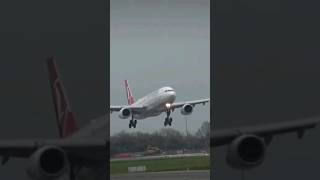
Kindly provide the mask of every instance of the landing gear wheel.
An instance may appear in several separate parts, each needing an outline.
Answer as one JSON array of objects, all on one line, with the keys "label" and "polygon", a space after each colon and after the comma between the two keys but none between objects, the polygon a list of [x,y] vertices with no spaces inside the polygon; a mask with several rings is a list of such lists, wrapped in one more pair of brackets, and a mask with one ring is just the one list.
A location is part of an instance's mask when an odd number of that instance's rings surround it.
[{"label": "landing gear wheel", "polygon": [[170,109],[167,109],[166,114],[167,114],[167,118],[166,116],[164,123],[164,126],[168,126],[167,125],[171,126],[172,118],[170,117],[171,111]]},{"label": "landing gear wheel", "polygon": [[172,120],[171,116],[168,121],[169,126],[171,126]]},{"label": "landing gear wheel", "polygon": [[136,128],[137,122],[136,120],[135,120],[132,125],[135,129]]},{"label": "landing gear wheel", "polygon": [[166,127],[168,123],[168,118],[166,116],[164,123],[165,128]]},{"label": "landing gear wheel", "polygon": [[132,128],[136,128],[137,122],[137,120],[130,120],[129,123],[129,128],[134,127]]},{"label": "landing gear wheel", "polygon": [[135,128],[137,123],[135,119],[134,121],[134,118],[132,114],[131,119],[129,122],[129,128],[134,127]]}]

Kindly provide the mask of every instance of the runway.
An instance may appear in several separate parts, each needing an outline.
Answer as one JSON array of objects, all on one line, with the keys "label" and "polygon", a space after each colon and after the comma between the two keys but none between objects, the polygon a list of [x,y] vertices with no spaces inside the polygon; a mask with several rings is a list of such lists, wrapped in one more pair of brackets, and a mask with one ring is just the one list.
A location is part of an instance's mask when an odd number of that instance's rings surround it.
[{"label": "runway", "polygon": [[132,173],[117,175],[111,175],[111,180],[151,180],[149,179],[156,180],[209,180],[210,178],[210,171],[208,170],[198,170],[196,171],[178,171],[160,172],[140,173]]},{"label": "runway", "polygon": [[137,160],[144,160],[161,159],[173,158],[190,157],[207,156],[209,156],[209,154],[205,153],[193,153],[189,154],[183,154],[167,155],[160,155],[146,156],[136,157],[120,158],[114,158],[110,159],[110,162],[122,161]]}]

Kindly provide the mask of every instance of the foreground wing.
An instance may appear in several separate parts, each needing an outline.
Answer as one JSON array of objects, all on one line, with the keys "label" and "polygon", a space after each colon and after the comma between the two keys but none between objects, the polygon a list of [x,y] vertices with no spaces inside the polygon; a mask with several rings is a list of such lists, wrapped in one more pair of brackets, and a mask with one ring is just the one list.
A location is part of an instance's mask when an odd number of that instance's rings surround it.
[{"label": "foreground wing", "polygon": [[55,146],[60,148],[64,150],[71,159],[76,160],[101,161],[107,160],[107,144],[106,140],[86,139],[77,140],[73,139],[68,140],[0,140],[0,154],[3,158],[2,164],[11,157],[25,158],[29,158],[33,153],[42,147],[47,146]]},{"label": "foreground wing", "polygon": [[228,144],[237,137],[241,135],[250,134],[256,135],[265,138],[266,141],[271,141],[274,135],[284,134],[285,133],[296,132],[299,138],[301,138],[304,134],[305,130],[312,129],[310,128],[315,128],[318,123],[320,123],[320,117],[315,117],[311,118],[292,121],[281,122],[277,123],[265,124],[257,126],[252,126],[235,128],[231,129],[219,130],[214,130],[211,137],[211,140],[213,147],[216,147]]},{"label": "foreground wing", "polygon": [[181,102],[174,103],[170,106],[173,108],[180,108],[186,104],[190,104],[190,105],[194,106],[198,104],[202,104],[204,105],[210,101],[209,97],[208,99],[203,99],[191,101]]}]

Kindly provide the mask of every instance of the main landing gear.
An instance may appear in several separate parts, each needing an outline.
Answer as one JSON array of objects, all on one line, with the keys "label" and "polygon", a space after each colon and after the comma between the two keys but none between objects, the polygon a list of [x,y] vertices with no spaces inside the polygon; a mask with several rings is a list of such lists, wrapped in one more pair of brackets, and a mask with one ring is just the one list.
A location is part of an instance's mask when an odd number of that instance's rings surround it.
[{"label": "main landing gear", "polygon": [[137,122],[137,120],[134,120],[133,115],[132,118],[129,122],[129,128],[134,127],[132,128],[136,128]]},{"label": "main landing gear", "polygon": [[172,118],[170,116],[171,112],[169,108],[167,111],[167,117],[166,117],[164,122],[164,126],[168,126],[167,125],[171,126],[172,120]]}]

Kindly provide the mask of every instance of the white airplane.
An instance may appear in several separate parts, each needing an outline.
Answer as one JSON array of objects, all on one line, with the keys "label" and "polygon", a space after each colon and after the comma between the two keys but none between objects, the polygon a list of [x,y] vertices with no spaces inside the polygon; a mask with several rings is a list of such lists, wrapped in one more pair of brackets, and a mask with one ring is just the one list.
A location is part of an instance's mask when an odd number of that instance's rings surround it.
[{"label": "white airplane", "polygon": [[119,117],[123,119],[127,119],[127,118],[131,117],[129,124],[129,128],[133,127],[135,128],[137,123],[137,119],[141,120],[146,118],[151,117],[157,116],[166,111],[166,117],[164,122],[164,126],[171,125],[172,121],[172,117],[170,117],[171,112],[172,112],[177,108],[181,108],[181,114],[188,115],[192,113],[195,105],[200,104],[204,105],[211,100],[209,99],[203,99],[192,101],[180,102],[174,103],[176,97],[176,93],[173,88],[169,87],[163,87],[159,89],[154,91],[140,99],[136,101],[131,91],[127,80],[125,80],[125,85],[128,102],[128,105],[116,106],[110,106],[110,114],[114,111],[119,111]]}]

